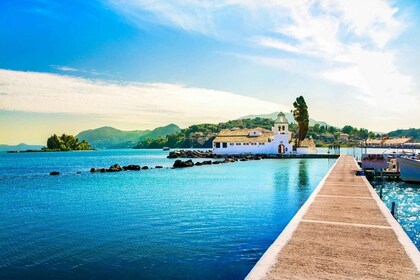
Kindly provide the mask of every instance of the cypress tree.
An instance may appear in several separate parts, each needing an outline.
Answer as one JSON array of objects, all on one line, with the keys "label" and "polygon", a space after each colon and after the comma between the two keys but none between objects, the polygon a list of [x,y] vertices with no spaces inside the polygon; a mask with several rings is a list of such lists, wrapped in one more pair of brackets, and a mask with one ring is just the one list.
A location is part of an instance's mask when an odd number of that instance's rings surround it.
[{"label": "cypress tree", "polygon": [[292,112],[294,118],[298,124],[298,132],[296,136],[296,147],[299,147],[302,140],[304,140],[309,129],[309,118],[308,107],[305,101],[303,96],[299,96],[293,104],[294,108]]}]

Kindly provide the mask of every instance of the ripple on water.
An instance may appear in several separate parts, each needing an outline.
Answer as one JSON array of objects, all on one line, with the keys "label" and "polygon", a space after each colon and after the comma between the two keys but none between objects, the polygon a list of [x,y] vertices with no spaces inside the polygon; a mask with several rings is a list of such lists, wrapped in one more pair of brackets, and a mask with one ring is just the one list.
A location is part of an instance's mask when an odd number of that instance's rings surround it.
[{"label": "ripple on water", "polygon": [[374,181],[372,184],[379,195],[381,187],[382,189],[382,199],[389,209],[391,209],[392,202],[396,202],[396,218],[404,230],[419,250],[420,250],[420,184],[413,184],[402,182],[386,182]]},{"label": "ripple on water", "polygon": [[[185,170],[166,169],[106,174],[74,173],[95,167],[108,166],[117,162],[122,165],[131,164],[172,166],[174,160],[165,159],[167,154],[160,151],[119,151],[68,153],[12,155],[0,155],[0,178],[9,178],[0,182],[0,279],[30,275],[35,279],[50,279],[48,272],[54,271],[54,278],[122,278],[121,276],[146,279],[182,277],[208,279],[243,279],[305,201],[335,160],[270,160],[234,163],[225,165],[196,167]],[[47,175],[54,169],[66,175],[54,177]]]}]

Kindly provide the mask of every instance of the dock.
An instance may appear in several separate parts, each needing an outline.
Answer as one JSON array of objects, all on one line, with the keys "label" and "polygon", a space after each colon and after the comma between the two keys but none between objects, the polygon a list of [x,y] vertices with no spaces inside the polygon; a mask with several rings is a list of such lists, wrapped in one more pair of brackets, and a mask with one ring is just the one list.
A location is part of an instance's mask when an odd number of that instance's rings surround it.
[{"label": "dock", "polygon": [[356,176],[354,172],[360,168],[353,157],[342,155],[326,175],[315,190],[295,216],[250,272],[246,278],[250,280],[259,279],[412,279],[420,279],[420,253],[391,214],[364,176]]}]

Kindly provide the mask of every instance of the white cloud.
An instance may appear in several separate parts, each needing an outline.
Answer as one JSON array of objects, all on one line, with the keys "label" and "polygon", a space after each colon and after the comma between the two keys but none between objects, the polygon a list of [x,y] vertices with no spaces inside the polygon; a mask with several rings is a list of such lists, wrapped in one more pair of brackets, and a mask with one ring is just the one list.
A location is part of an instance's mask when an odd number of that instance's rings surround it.
[{"label": "white cloud", "polygon": [[[229,40],[278,51],[279,56],[248,53],[236,54],[237,57],[300,74],[301,76],[310,75],[313,79],[315,74],[320,83],[330,82],[352,88],[355,96],[367,105],[379,107],[389,107],[393,104],[399,106],[405,105],[406,110],[414,110],[419,107],[418,89],[414,88],[413,79],[408,73],[403,73],[398,67],[397,55],[399,50],[389,48],[390,43],[403,32],[406,25],[395,2],[383,0],[298,0],[294,1],[280,0],[257,1],[251,0],[226,0],[214,1],[180,0],[169,1],[159,0],[150,1],[134,0],[115,1],[109,0],[110,5],[130,18],[138,21],[147,20],[191,32],[196,32],[220,39]],[[305,65],[317,72],[312,74]],[[232,25],[232,18],[239,22]]]},{"label": "white cloud", "polygon": [[[413,78],[406,73],[402,73],[398,67],[396,58],[398,50],[388,49],[388,43],[399,36],[404,29],[404,22],[396,16],[398,9],[394,7],[392,3],[380,0],[364,1],[328,0],[330,1],[310,1],[303,5],[281,5],[277,7],[289,15],[272,28],[282,36],[271,35],[254,37],[252,41],[260,46],[277,50],[283,53],[290,54],[309,64],[316,58],[319,62],[318,78],[325,79],[346,86],[352,87],[356,96],[368,105],[375,107],[392,108],[397,112],[399,107],[404,106],[405,110],[415,110],[420,105],[413,82]],[[279,60],[274,57],[271,62],[267,57],[255,60],[267,65],[276,64]],[[273,7],[284,1],[273,1]],[[301,74],[308,74],[304,69]]]},{"label": "white cloud", "polygon": [[0,110],[46,113],[63,113],[92,115],[131,123],[135,122],[142,126],[146,124],[151,127],[166,124],[170,122],[185,126],[195,123],[224,121],[237,118],[245,115],[270,112],[289,107],[253,98],[237,95],[229,92],[190,87],[176,84],[154,83],[119,83],[102,80],[91,80],[54,74],[0,70],[0,92],[8,93],[0,96]]},{"label": "white cloud", "polygon": [[74,68],[75,67],[56,65],[49,65],[53,68],[63,72],[76,72],[98,76],[105,76],[111,77],[113,76],[108,73],[104,72],[99,72],[94,69],[89,70]]},{"label": "white cloud", "polygon": [[50,66],[58,70],[66,72],[78,72],[79,70],[75,68],[67,66],[53,65]]},{"label": "white cloud", "polygon": [[216,12],[225,5],[223,3],[219,4],[215,1],[183,0],[163,1],[121,0],[108,0],[107,3],[112,7],[125,15],[140,27],[143,27],[143,21],[157,23],[163,25],[175,27],[186,31],[206,34],[210,34],[214,32],[214,17]]}]

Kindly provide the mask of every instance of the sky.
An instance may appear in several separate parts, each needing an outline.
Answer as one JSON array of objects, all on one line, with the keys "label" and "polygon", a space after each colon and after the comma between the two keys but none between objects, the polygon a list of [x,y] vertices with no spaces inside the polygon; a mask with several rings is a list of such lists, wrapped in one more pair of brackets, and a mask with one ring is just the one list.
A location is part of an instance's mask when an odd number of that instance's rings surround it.
[{"label": "sky", "polygon": [[201,1],[197,0],[61,0],[1,0],[0,5],[0,144],[44,144],[51,134],[76,134],[83,130],[109,125],[122,130],[149,129],[174,123],[182,127],[199,123],[216,123],[252,114],[266,114],[278,111],[290,111],[294,100],[302,94],[308,104],[310,117],[339,127],[350,125],[380,132],[386,132],[400,128],[419,128],[420,112],[420,51],[420,1],[344,0],[268,0],[264,1],[238,0]]}]

